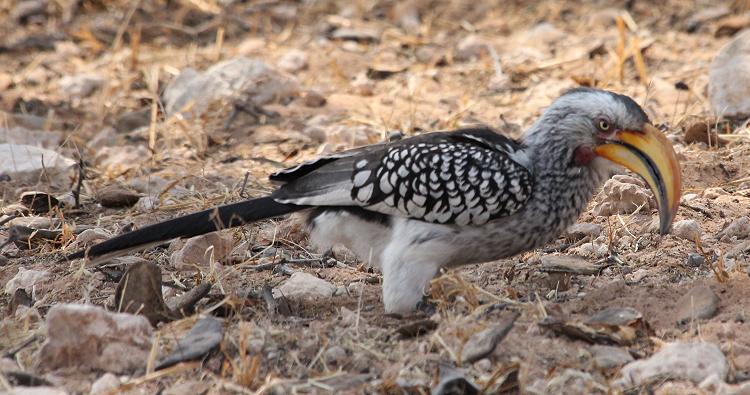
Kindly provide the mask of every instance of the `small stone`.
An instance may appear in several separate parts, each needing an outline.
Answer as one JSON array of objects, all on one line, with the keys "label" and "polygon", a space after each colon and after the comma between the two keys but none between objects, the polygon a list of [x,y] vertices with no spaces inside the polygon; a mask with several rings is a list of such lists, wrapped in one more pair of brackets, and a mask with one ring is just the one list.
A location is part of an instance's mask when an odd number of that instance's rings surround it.
[{"label": "small stone", "polygon": [[713,188],[708,188],[704,190],[703,195],[704,198],[711,199],[715,199],[723,195],[728,195],[728,192],[721,187],[711,187]]},{"label": "small stone", "polygon": [[20,203],[27,207],[32,214],[44,214],[59,206],[59,202],[57,198],[45,192],[37,191],[29,191],[21,194],[20,199]]},{"label": "small stone", "polygon": [[689,253],[687,258],[686,261],[686,265],[690,267],[700,267],[704,265],[705,263],[705,259],[703,255],[698,253]]},{"label": "small stone", "polygon": [[110,373],[106,373],[100,377],[93,383],[90,391],[90,395],[95,395],[107,392],[116,388],[120,386],[120,380],[114,374]]},{"label": "small stone", "polygon": [[[179,250],[173,253],[170,258],[170,262],[177,270],[186,270],[193,269],[197,266],[203,266],[208,265],[212,261],[219,262],[228,257],[232,250],[233,244],[233,238],[231,233],[223,232],[214,232],[203,235],[196,236],[187,240],[184,246]],[[209,254],[209,247],[211,250]]]},{"label": "small stone", "polygon": [[684,195],[681,197],[681,202],[686,203],[694,200],[700,197],[700,195],[693,193],[689,193]]},{"label": "small stone", "polygon": [[717,238],[721,240],[725,238],[730,240],[735,238],[738,239],[746,239],[750,234],[750,220],[746,217],[741,217],[734,220],[726,227],[718,233]]},{"label": "small stone", "polygon": [[506,337],[512,328],[516,319],[519,317],[517,313],[505,318],[499,323],[472,335],[463,347],[462,356],[463,363],[472,363],[481,359],[487,356],[493,352],[499,342]]},{"label": "small stone", "polygon": [[151,120],[151,108],[145,108],[140,110],[124,113],[119,116],[115,122],[114,127],[117,133],[127,133],[141,127],[148,126]]},{"label": "small stone", "polygon": [[99,203],[104,207],[109,208],[115,208],[132,207],[137,203],[141,196],[138,194],[130,191],[126,189],[114,186],[115,187],[106,187],[99,191],[98,196]]},{"label": "small stone", "polygon": [[462,39],[457,45],[454,54],[454,58],[459,61],[467,61],[476,59],[488,53],[489,44],[488,41],[476,35],[472,34]]},{"label": "small stone", "polygon": [[169,320],[171,314],[164,301],[161,288],[162,282],[160,268],[152,262],[141,260],[130,265],[118,284],[115,291],[115,305],[118,311],[142,315],[146,317],[152,325],[156,326],[160,322]]},{"label": "small stone", "polygon": [[102,147],[97,150],[96,156],[94,162],[102,171],[120,174],[124,173],[130,170],[138,168],[150,155],[147,147],[143,145],[122,145],[124,146]]},{"label": "small stone", "polygon": [[593,345],[589,350],[592,354],[594,366],[601,369],[610,369],[619,367],[633,361],[634,359],[628,351],[619,347],[603,345]]},{"label": "small stone", "polygon": [[718,375],[723,381],[729,372],[729,365],[723,353],[716,345],[709,343],[697,343],[675,342],[668,344],[649,358],[635,361],[624,366],[621,370],[622,377],[613,383],[617,386],[623,388],[630,388],[651,382],[658,377],[668,377],[673,380],[689,380],[697,384],[713,374]]},{"label": "small stone", "polygon": [[379,40],[380,36],[380,32],[374,29],[362,27],[360,28],[353,28],[341,27],[334,30],[329,37],[335,40],[352,41],[362,43],[375,42]]},{"label": "small stone", "polygon": [[79,74],[71,76],[66,76],[61,79],[59,83],[60,91],[70,99],[81,99],[89,96],[104,85],[105,80],[102,76],[95,74]]},{"label": "small stone", "polygon": [[336,290],[336,286],[311,274],[304,272],[295,272],[291,277],[278,287],[273,289],[273,294],[274,298],[279,298],[284,297],[291,300],[305,300],[326,299],[331,298]]},{"label": "small stone", "polygon": [[326,98],[323,95],[316,91],[311,90],[306,92],[304,96],[304,103],[306,107],[316,108],[325,106],[327,102]]},{"label": "small stone", "polygon": [[3,392],[4,395],[68,395],[67,391],[61,388],[57,388],[48,386],[24,387],[18,386],[20,387],[15,387],[6,392]]},{"label": "small stone", "polygon": [[18,307],[22,306],[31,307],[33,304],[33,300],[31,296],[22,288],[17,288],[13,295],[8,306],[8,315],[14,315]]},{"label": "small stone", "polygon": [[362,96],[371,96],[374,94],[375,86],[375,82],[369,78],[367,76],[364,72],[359,74],[357,74],[351,84],[355,91],[357,93]]},{"label": "small stone", "polygon": [[571,255],[545,255],[541,257],[541,271],[549,273],[567,273],[581,275],[591,275],[596,274],[600,271],[600,267],[579,256]]},{"label": "small stone", "polygon": [[746,95],[750,88],[750,31],[746,31],[735,38],[721,49],[711,63],[709,74],[708,92],[714,114],[723,117],[737,118],[750,115],[750,95]]},{"label": "small stone", "polygon": [[697,319],[708,319],[712,317],[716,314],[720,300],[711,288],[705,285],[698,285],[690,290],[690,291],[678,300],[676,305],[677,311],[676,315],[678,324],[683,325]]},{"label": "small stone", "polygon": [[682,220],[674,223],[672,229],[672,234],[680,238],[695,242],[701,238],[703,233],[697,221],[693,220]]},{"label": "small stone", "polygon": [[686,129],[684,137],[684,141],[686,144],[701,143],[708,145],[710,147],[721,147],[727,144],[728,141],[719,137],[715,129],[711,129],[707,122],[699,122],[694,124]]},{"label": "small stone", "polygon": [[333,364],[340,365],[346,360],[347,355],[346,351],[342,346],[335,345],[325,350],[324,355],[326,362]]},{"label": "small stone", "polygon": [[597,216],[606,216],[618,214],[628,214],[655,206],[652,202],[653,196],[645,186],[641,180],[627,175],[616,175],[606,181],[599,196],[601,197],[593,212]]},{"label": "small stone", "polygon": [[108,239],[113,236],[107,231],[103,229],[99,228],[94,228],[92,229],[87,229],[77,235],[73,245],[77,249],[84,249],[89,247],[100,242]]},{"label": "small stone", "polygon": [[98,370],[117,373],[129,373],[146,366],[152,344],[152,327],[144,317],[121,313],[111,313],[101,308],[90,305],[66,304],[59,304],[52,307],[46,316],[47,338],[42,346],[37,359],[39,365],[44,369],[73,368],[83,371]]},{"label": "small stone", "polygon": [[172,385],[161,394],[166,395],[182,395],[186,394],[197,395],[201,395],[205,394],[209,391],[210,387],[209,383],[204,381],[194,380],[189,380]]},{"label": "small stone", "polygon": [[594,239],[600,235],[602,231],[602,226],[597,224],[587,223],[577,223],[570,226],[565,232],[565,236],[572,241],[577,241],[587,237]]},{"label": "small stone", "polygon": [[19,267],[19,270],[15,276],[6,283],[5,288],[5,293],[9,295],[14,295],[18,289],[22,289],[31,294],[34,299],[38,299],[34,293],[36,286],[42,283],[51,277],[50,273],[46,271],[27,269],[23,267]]},{"label": "small stone", "polygon": [[199,359],[218,347],[223,338],[224,330],[222,324],[215,318],[209,316],[199,319],[185,337],[178,341],[177,344],[170,354],[156,363],[155,370],[163,369],[181,362]]},{"label": "small stone", "polygon": [[281,56],[277,63],[278,67],[283,70],[290,73],[295,73],[304,70],[308,68],[308,57],[306,53],[300,50],[292,49]]}]

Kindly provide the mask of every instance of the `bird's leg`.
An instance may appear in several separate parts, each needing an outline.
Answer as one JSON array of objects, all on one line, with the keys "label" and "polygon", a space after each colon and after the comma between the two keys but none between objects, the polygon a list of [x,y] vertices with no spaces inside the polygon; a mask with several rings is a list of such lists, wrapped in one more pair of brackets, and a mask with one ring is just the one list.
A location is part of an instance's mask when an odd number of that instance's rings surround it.
[{"label": "bird's leg", "polygon": [[397,313],[401,314],[406,313],[413,312],[423,300],[424,292],[431,279],[435,276],[438,270],[438,265],[428,262],[417,260],[407,261],[397,258],[392,260],[384,260],[382,269],[383,273],[383,300],[386,313]]}]

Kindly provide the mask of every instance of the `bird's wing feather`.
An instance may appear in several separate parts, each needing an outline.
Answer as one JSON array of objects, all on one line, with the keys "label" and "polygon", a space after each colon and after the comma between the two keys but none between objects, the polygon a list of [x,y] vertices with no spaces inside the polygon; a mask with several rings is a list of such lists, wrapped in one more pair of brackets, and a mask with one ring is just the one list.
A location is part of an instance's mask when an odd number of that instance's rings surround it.
[{"label": "bird's wing feather", "polygon": [[278,202],[306,205],[329,206],[359,206],[372,211],[436,223],[463,225],[480,225],[492,219],[509,215],[521,208],[531,194],[533,183],[529,164],[522,145],[489,129],[466,129],[452,132],[431,133],[390,143],[360,149],[351,154],[344,153],[321,164],[316,162],[286,174],[287,182],[273,196]]}]

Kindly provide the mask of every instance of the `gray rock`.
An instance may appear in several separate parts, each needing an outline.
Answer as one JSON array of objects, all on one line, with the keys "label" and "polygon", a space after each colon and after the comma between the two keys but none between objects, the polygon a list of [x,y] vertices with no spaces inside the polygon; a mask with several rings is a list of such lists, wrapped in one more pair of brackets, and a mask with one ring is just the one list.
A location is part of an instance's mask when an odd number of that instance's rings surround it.
[{"label": "gray rock", "polygon": [[123,113],[117,119],[115,123],[115,130],[119,133],[126,133],[145,126],[149,125],[151,120],[151,108],[143,108],[143,109],[135,111]]},{"label": "gray rock", "polygon": [[185,337],[180,340],[170,354],[156,363],[155,367],[157,370],[172,366],[181,362],[199,359],[217,347],[221,342],[223,338],[224,330],[221,323],[215,318],[209,316],[199,319]]},{"label": "gray rock", "polygon": [[667,377],[674,380],[689,380],[697,384],[714,374],[718,375],[723,381],[729,372],[729,365],[724,355],[717,345],[709,343],[697,343],[675,342],[667,345],[649,358],[632,362],[624,366],[621,370],[622,377],[612,384],[621,388],[629,388],[651,382],[652,380],[663,377]]},{"label": "gray rock", "polygon": [[206,394],[210,388],[210,384],[204,381],[196,380],[188,380],[181,382],[177,383],[166,389],[162,394],[165,395],[177,395],[192,394],[199,395]]},{"label": "gray rock", "polygon": [[574,369],[565,369],[546,383],[546,388],[541,392],[544,394],[591,394],[608,393],[608,387],[600,383],[589,373]]},{"label": "gray rock", "polygon": [[146,366],[152,343],[152,327],[145,317],[129,314],[108,312],[102,308],[90,305],[70,304],[60,304],[52,307],[46,316],[47,338],[37,356],[39,366],[47,370],[62,368],[73,368],[80,371],[98,370],[117,373],[129,373]]},{"label": "gray rock", "polygon": [[710,65],[708,91],[712,109],[717,116],[735,117],[750,116],[750,96],[746,93],[750,91],[750,31],[746,31],[736,37],[719,51]]},{"label": "gray rock", "polygon": [[76,74],[78,75],[66,76],[60,79],[59,84],[59,88],[62,94],[70,99],[81,99],[89,96],[102,87],[105,81],[103,76],[96,74]]},{"label": "gray rock", "polygon": [[707,319],[713,317],[717,311],[720,300],[710,287],[703,285],[697,285],[679,299],[677,303],[677,323],[682,325],[696,319]]},{"label": "gray rock", "polygon": [[294,300],[303,300],[326,299],[332,297],[336,290],[336,286],[311,274],[303,272],[294,272],[291,277],[278,287],[273,289],[273,296],[277,299],[283,297]]},{"label": "gray rock", "polygon": [[95,395],[103,393],[106,393],[120,386],[120,380],[114,374],[110,373],[106,373],[100,377],[93,383],[90,391],[90,395]]},{"label": "gray rock", "polygon": [[76,161],[51,150],[29,145],[17,144],[0,144],[0,175],[4,175],[10,177],[15,183],[34,183],[38,181],[42,170],[56,186],[67,186],[71,169],[75,166]]},{"label": "gray rock", "polygon": [[602,226],[597,224],[587,223],[577,223],[570,226],[565,232],[565,236],[569,239],[573,241],[580,240],[587,237],[594,239],[600,235],[602,231]]},{"label": "gray rock", "polygon": [[703,234],[700,226],[697,221],[693,220],[682,220],[674,223],[672,229],[672,234],[680,238],[692,241],[700,240]]},{"label": "gray rock", "polygon": [[204,72],[200,72],[190,68],[186,69],[167,86],[163,95],[166,113],[170,115],[181,111],[192,103],[189,111],[185,115],[200,116],[212,101],[221,99],[232,98],[259,106],[294,96],[299,90],[297,82],[292,78],[273,69],[258,59],[240,57],[216,64]]},{"label": "gray rock", "polygon": [[610,369],[622,366],[634,360],[631,354],[626,350],[619,347],[603,345],[594,345],[588,350],[592,353],[593,363],[597,368],[604,369]]},{"label": "gray rock", "polygon": [[690,267],[700,267],[704,265],[705,263],[705,259],[703,255],[698,253],[689,253],[687,258],[686,261],[686,265]]},{"label": "gray rock", "polygon": [[57,388],[48,386],[28,387],[22,387],[21,386],[12,388],[7,392],[3,392],[4,395],[66,395],[69,393],[67,391],[61,388]]},{"label": "gray rock", "polygon": [[[63,137],[62,133],[58,131],[41,130],[45,127],[42,125],[36,129],[18,126],[6,128],[0,123],[0,138],[0,143],[5,143],[25,145],[35,146],[50,149],[56,149],[62,141]],[[0,122],[3,122],[3,117],[0,116]]]},{"label": "gray rock", "polygon": [[462,357],[463,363],[472,363],[481,359],[492,353],[499,342],[509,333],[513,326],[515,321],[518,317],[518,313],[504,319],[499,323],[472,335],[464,346],[462,353]]},{"label": "gray rock", "polygon": [[292,49],[280,57],[277,63],[277,66],[284,71],[291,73],[295,73],[305,69],[308,67],[308,57],[306,53],[300,50],[296,49]]},{"label": "gray rock", "polygon": [[746,217],[743,216],[734,220],[726,227],[718,233],[717,238],[720,239],[726,238],[730,239],[734,238],[739,239],[744,239],[750,237],[750,220]]}]

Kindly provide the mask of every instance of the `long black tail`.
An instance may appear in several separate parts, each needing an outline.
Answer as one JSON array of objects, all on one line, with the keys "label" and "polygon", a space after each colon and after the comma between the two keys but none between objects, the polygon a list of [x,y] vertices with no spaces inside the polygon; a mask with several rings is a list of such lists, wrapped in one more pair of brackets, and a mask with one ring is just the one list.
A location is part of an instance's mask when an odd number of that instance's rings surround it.
[{"label": "long black tail", "polygon": [[95,261],[99,261],[105,258],[122,255],[128,252],[140,250],[177,238],[187,238],[219,230],[243,225],[264,219],[280,216],[307,208],[307,206],[277,203],[271,196],[254,199],[216,207],[151,225],[113,238],[88,248],[69,255],[66,259],[76,259],[86,257]]}]

